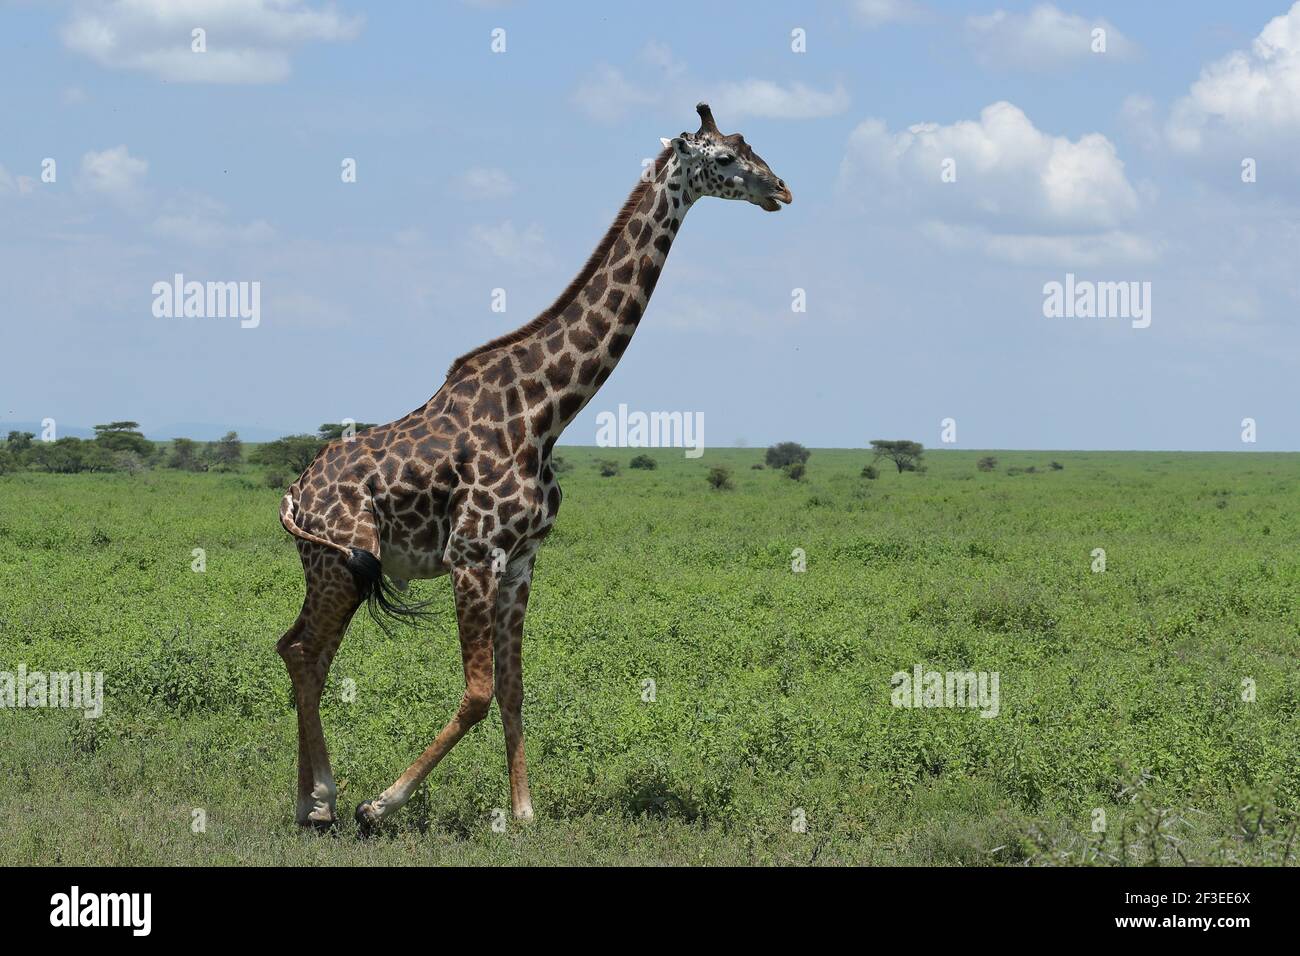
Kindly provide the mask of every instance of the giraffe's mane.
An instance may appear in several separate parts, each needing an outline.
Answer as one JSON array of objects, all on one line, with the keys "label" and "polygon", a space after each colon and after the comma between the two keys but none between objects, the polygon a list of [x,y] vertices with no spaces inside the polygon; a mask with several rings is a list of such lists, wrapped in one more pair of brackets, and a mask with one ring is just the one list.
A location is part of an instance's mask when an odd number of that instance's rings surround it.
[{"label": "giraffe's mane", "polygon": [[496,338],[462,355],[451,364],[447,372],[448,378],[476,356],[515,344],[543,329],[566,309],[604,261],[610,250],[647,191],[651,188],[672,152],[670,147],[664,149],[655,159],[655,179],[638,181],[609,228],[578,274],[551,305],[534,319],[517,329]]}]

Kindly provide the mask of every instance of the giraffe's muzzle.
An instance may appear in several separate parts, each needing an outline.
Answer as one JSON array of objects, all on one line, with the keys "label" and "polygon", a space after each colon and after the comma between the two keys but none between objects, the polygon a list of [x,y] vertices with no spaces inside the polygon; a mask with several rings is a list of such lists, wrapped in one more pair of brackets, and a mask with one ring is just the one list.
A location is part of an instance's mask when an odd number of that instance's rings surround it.
[{"label": "giraffe's muzzle", "polygon": [[759,204],[765,211],[778,211],[781,207],[780,203],[789,204],[792,202],[792,195],[790,189],[783,182],[779,182],[780,189],[764,198]]}]

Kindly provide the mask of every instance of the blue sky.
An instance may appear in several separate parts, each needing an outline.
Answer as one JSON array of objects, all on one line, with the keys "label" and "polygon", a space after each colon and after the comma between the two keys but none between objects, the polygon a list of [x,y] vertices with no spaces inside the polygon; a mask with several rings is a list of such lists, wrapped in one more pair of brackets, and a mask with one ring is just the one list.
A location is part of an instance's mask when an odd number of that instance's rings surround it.
[{"label": "blue sky", "polygon": [[[693,103],[708,98],[724,131],[740,131],[792,189],[795,203],[778,214],[707,198],[688,217],[639,332],[615,374],[562,440],[593,445],[598,412],[616,409],[703,412],[706,444],[862,446],[875,437],[908,437],[939,446],[942,419],[956,419],[958,448],[1300,449],[1295,386],[1300,370],[1297,147],[1300,143],[1300,4],[956,3],[867,0],[797,4],[318,3],[292,0],[0,3],[0,338],[5,356],[0,421],[54,420],[69,427],[131,417],[153,432],[186,422],[277,433],[312,429],[325,420],[390,421],[426,401],[454,356],[533,317],[575,274],[663,137],[697,127]],[[180,271],[187,279],[261,282],[261,321],[155,318],[151,287]],[[1083,281],[1150,283],[1151,325],[1135,329],[1127,318],[1045,318],[1043,286],[1071,273]],[[193,26],[206,29],[207,53],[190,51]],[[1240,441],[1245,417],[1257,420],[1257,444]],[[340,181],[344,158],[357,160],[357,182]],[[507,313],[492,312],[492,289],[506,289]],[[807,311],[791,311],[793,289],[805,289]],[[56,181],[41,182],[44,159],[56,160]],[[1255,161],[1255,182],[1241,181],[1244,158]]]}]

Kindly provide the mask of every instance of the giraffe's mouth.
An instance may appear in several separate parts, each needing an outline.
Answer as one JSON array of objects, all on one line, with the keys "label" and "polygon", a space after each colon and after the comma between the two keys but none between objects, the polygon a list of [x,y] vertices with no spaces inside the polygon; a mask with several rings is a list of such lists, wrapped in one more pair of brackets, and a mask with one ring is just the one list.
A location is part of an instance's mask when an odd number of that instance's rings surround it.
[{"label": "giraffe's mouth", "polygon": [[788,187],[783,187],[781,191],[770,195],[759,201],[760,207],[769,212],[779,211],[781,207],[781,203],[790,204],[792,201],[792,195]]}]

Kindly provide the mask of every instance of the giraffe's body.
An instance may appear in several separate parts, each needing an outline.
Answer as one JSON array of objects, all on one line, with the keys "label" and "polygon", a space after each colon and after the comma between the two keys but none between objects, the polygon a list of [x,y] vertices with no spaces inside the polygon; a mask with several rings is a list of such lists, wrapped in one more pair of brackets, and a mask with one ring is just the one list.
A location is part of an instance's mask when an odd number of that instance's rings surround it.
[{"label": "giraffe's body", "polygon": [[280,507],[282,524],[296,536],[307,579],[307,595],[300,617],[277,645],[293,679],[299,715],[298,821],[306,826],[333,824],[335,791],[317,708],[325,676],[352,615],[367,597],[388,609],[391,591],[380,575],[404,581],[452,574],[467,687],[459,708],[437,739],[391,788],[356,811],[362,827],[370,827],[401,806],[442,756],[498,699],[504,723],[514,814],[523,819],[532,815],[523,748],[520,646],[534,558],[555,520],[562,496],[549,460],[557,438],[610,375],[638,325],[686,211],[703,194],[746,199],[771,210],[790,200],[789,191],[737,135],[723,137],[701,104],[702,130],[673,139],[655,161],[653,177],[640,182],[581,273],[549,309],[521,329],[486,344],[453,363],[443,387],[425,405],[399,420],[327,446],[289,489]]}]

